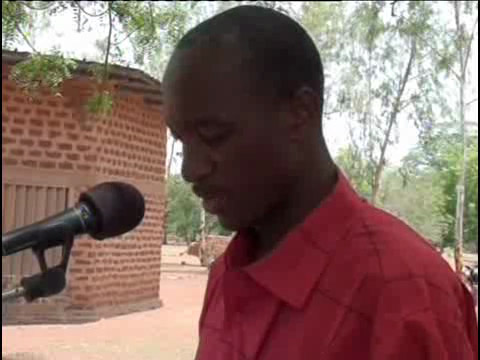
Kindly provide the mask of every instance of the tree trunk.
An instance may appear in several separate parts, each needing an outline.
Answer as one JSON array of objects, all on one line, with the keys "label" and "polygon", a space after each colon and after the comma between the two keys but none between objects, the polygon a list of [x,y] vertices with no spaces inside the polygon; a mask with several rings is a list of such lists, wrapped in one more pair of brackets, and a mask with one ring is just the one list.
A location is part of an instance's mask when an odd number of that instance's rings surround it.
[{"label": "tree trunk", "polygon": [[409,60],[402,78],[400,82],[398,92],[392,110],[390,114],[388,126],[385,135],[380,151],[380,157],[376,165],[372,190],[372,204],[376,205],[378,201],[378,197],[381,186],[381,180],[386,162],[386,152],[394,125],[395,125],[400,108],[401,101],[407,84],[409,80],[416,55],[416,40],[412,37],[411,43]]},{"label": "tree trunk", "polygon": [[456,232],[455,241],[455,263],[457,274],[463,274],[464,265],[463,261],[465,209],[465,197],[467,166],[468,149],[465,113],[466,107],[465,97],[466,77],[466,73],[469,60],[476,27],[478,23],[478,14],[471,34],[466,34],[464,26],[461,23],[460,14],[462,2],[456,1],[453,3],[457,36],[458,39],[467,38],[468,42],[464,48],[461,43],[457,48],[459,60],[460,72],[457,78],[459,85],[459,118],[463,143],[463,149],[462,168],[461,173],[457,187],[457,203],[455,228]]},{"label": "tree trunk", "polygon": [[[168,195],[166,191],[165,192],[165,204],[163,222],[164,220],[164,237],[163,244],[166,245],[168,244],[167,223],[168,221],[168,208],[169,204],[168,199]],[[169,178],[173,161],[172,160],[174,156],[174,150],[176,142],[176,141],[177,140],[173,139],[170,151],[170,156],[167,167],[165,177],[165,186],[166,186],[168,178]]]}]

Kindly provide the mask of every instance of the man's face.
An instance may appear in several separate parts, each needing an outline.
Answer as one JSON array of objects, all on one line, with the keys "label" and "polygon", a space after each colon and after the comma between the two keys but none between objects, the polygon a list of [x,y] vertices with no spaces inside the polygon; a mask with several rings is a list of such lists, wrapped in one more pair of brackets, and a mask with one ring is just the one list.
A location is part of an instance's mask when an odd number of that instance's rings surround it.
[{"label": "man's face", "polygon": [[286,112],[270,98],[255,94],[244,67],[240,66],[240,57],[220,49],[207,50],[197,49],[186,51],[175,65],[174,75],[165,85],[165,112],[167,123],[172,132],[183,144],[183,160],[182,173],[186,181],[192,183],[194,192],[203,199],[204,206],[207,211],[216,215],[223,226],[231,230],[237,230],[256,225],[287,197],[293,174],[296,155],[290,142],[290,135]]}]

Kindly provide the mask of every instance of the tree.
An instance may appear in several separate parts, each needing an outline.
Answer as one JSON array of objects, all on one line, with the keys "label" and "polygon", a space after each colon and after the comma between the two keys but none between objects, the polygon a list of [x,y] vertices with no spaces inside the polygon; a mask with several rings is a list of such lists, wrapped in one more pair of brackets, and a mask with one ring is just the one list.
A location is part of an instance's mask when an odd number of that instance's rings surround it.
[{"label": "tree", "polygon": [[191,191],[190,187],[178,176],[170,176],[167,181],[167,187],[168,201],[167,230],[168,234],[172,234],[178,236],[188,243],[195,241],[200,231],[201,222],[200,207],[200,202]]},{"label": "tree", "polygon": [[[468,157],[468,132],[466,128],[467,118],[467,107],[479,99],[475,96],[469,99],[465,96],[471,82],[469,72],[471,63],[472,51],[475,37],[478,32],[478,2],[462,1],[450,1],[437,5],[439,9],[443,11],[443,16],[438,16],[435,25],[435,31],[439,36],[428,38],[424,37],[420,40],[431,49],[435,65],[438,73],[445,73],[447,76],[446,80],[451,88],[457,92],[449,94],[449,101],[444,103],[444,107],[448,109],[444,116],[455,123],[460,132],[463,156],[459,159],[461,169],[455,186],[451,189],[456,201],[455,206],[455,225],[456,243],[455,250],[456,270],[461,274],[463,267],[462,254],[466,223],[465,214],[469,209],[468,201],[465,200],[469,185],[467,179],[468,166],[469,162]],[[454,106],[447,106],[453,97],[456,101]]]},{"label": "tree", "polygon": [[[471,14],[472,10],[472,4],[468,2],[453,1],[452,5],[454,9],[455,19],[455,53],[458,70],[454,72],[458,85],[459,96],[458,103],[458,114],[463,140],[462,144],[463,152],[462,164],[457,187],[457,202],[455,223],[456,233],[456,242],[455,251],[456,269],[458,273],[463,273],[463,260],[462,255],[464,243],[465,229],[465,207],[469,204],[465,200],[465,194],[467,183],[468,146],[467,141],[466,120],[465,116],[466,110],[466,103],[465,92],[467,84],[467,72],[473,41],[478,24],[478,2],[477,5],[477,14],[471,31],[468,32],[464,19],[465,15]],[[475,186],[478,186],[478,182]]]},{"label": "tree", "polygon": [[[69,11],[73,16],[71,25],[79,31],[92,31],[88,29],[90,23],[98,20],[101,28],[105,33],[104,40],[98,44],[103,56],[103,66],[100,70],[97,68],[91,69],[100,82],[98,91],[91,100],[90,109],[105,111],[111,110],[112,100],[111,94],[103,90],[109,77],[109,66],[112,61],[122,63],[125,57],[124,48],[128,41],[131,46],[135,63],[142,65],[150,58],[155,49],[168,47],[173,45],[185,31],[187,21],[190,11],[194,7],[193,3],[174,2],[134,1],[42,1],[2,1],[2,40],[3,48],[13,48],[18,41],[26,43],[34,54],[32,58],[21,64],[13,71],[14,79],[22,83],[24,88],[34,93],[38,88],[38,84],[48,88],[50,78],[64,75],[61,80],[65,80],[71,72],[66,71],[71,60],[66,59],[63,53],[45,54],[39,53],[30,38],[26,27],[33,27],[32,19],[39,17],[51,18]],[[46,62],[56,63],[55,72],[37,71]]]},{"label": "tree", "polygon": [[402,177],[396,169],[387,169],[382,193],[379,198],[382,208],[403,220],[427,239],[438,245],[444,245],[444,239],[448,230],[449,222],[449,216],[444,212],[446,200],[442,187],[437,183],[438,174],[432,171],[424,171],[413,177],[405,184]]},{"label": "tree", "polygon": [[[197,240],[201,233],[202,219],[202,211],[200,199],[195,196],[190,187],[179,175],[172,175],[167,180],[167,191],[168,197],[167,202],[168,206],[167,211],[167,233],[178,237],[189,243]],[[206,215],[206,234],[225,235],[230,235],[231,232],[223,228],[218,222],[217,218],[212,215]]]},{"label": "tree", "polygon": [[[451,123],[449,126],[445,125],[434,129],[430,135],[428,142],[423,142],[404,159],[404,168],[401,172],[404,176],[404,183],[408,183],[424,174],[432,174],[431,187],[440,189],[443,203],[442,209],[443,217],[446,221],[446,228],[442,238],[442,245],[446,247],[455,247],[456,228],[455,224],[457,205],[456,186],[463,167],[462,160],[464,155],[463,148],[463,137],[455,123]],[[465,195],[466,202],[465,223],[465,247],[471,251],[478,249],[478,135],[470,134],[467,138],[467,164],[466,181],[469,185]]]},{"label": "tree", "polygon": [[[432,100],[425,88],[426,78],[435,78],[435,71],[425,71],[424,59],[430,54],[425,47],[420,45],[418,40],[420,36],[431,35],[432,11],[432,3],[411,1],[396,4],[394,16],[390,13],[391,9],[386,2],[358,2],[345,5],[335,4],[310,5],[305,7],[304,18],[312,32],[318,31],[318,47],[327,54],[325,59],[326,67],[334,67],[337,76],[328,87],[336,87],[337,90],[327,90],[330,105],[326,111],[327,116],[334,112],[339,117],[349,118],[348,124],[350,141],[349,155],[354,159],[358,159],[361,153],[363,161],[355,163],[355,173],[363,178],[362,183],[367,182],[370,188],[369,196],[373,204],[378,202],[383,173],[388,163],[388,151],[392,144],[398,142],[397,122],[412,118],[422,123],[433,118],[433,113],[428,118],[415,116],[416,108],[426,109]],[[317,25],[315,18],[324,19],[322,25]],[[334,29],[335,35],[331,35],[328,29]]]}]

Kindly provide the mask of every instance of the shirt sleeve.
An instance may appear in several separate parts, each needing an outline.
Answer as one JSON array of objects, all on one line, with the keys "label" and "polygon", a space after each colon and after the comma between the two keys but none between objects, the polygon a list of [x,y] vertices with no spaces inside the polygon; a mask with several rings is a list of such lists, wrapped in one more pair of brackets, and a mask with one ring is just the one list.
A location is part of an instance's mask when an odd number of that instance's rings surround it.
[{"label": "shirt sleeve", "polygon": [[375,328],[372,346],[372,360],[473,360],[478,358],[478,327],[472,298],[468,290],[464,289],[463,299],[459,305],[459,316],[452,321],[453,316],[442,316],[433,306],[407,313],[387,311],[379,314],[375,322]]}]

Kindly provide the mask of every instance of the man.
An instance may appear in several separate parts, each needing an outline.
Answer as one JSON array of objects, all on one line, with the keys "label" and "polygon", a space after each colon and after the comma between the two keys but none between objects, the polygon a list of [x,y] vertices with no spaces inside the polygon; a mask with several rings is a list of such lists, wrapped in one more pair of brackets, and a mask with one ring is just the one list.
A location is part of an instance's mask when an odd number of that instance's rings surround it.
[{"label": "man", "polygon": [[302,27],[285,15],[256,6],[240,6],[211,18],[190,31],[179,43],[167,68],[164,81],[166,119],[171,131],[184,145],[183,175],[203,201],[206,210],[216,215],[224,226],[238,232],[226,252],[216,263],[211,272],[200,324],[200,341],[197,360],[470,360],[477,359],[477,329],[471,296],[446,263],[425,240],[400,221],[368,204],[357,195],[335,165],[327,149],[322,130],[323,72],[321,60],[315,45]]}]

